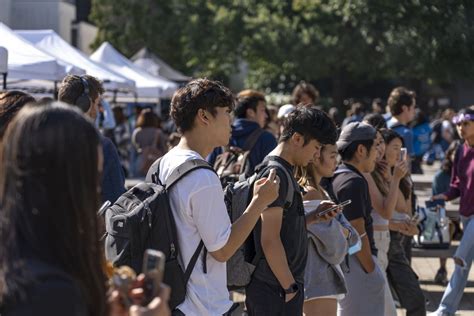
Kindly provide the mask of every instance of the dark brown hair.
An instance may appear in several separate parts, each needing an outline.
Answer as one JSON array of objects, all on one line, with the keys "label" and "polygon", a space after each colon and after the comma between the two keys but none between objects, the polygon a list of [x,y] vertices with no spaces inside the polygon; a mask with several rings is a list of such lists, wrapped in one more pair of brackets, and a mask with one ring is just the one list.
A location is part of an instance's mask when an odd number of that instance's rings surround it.
[{"label": "dark brown hair", "polygon": [[215,117],[217,107],[233,109],[234,101],[231,91],[218,81],[213,81],[205,78],[203,79],[197,79],[190,82],[185,86],[176,91],[172,98],[171,105],[170,114],[180,132],[183,133],[192,129],[196,115],[201,108],[208,111]]},{"label": "dark brown hair", "polygon": [[104,93],[104,89],[101,81],[94,77],[89,75],[78,76],[76,75],[67,75],[63,80],[61,84],[60,88],[58,92],[58,100],[75,106],[77,100],[84,92],[84,86],[81,80],[81,77],[87,81],[89,90],[89,97],[93,103],[98,97]]},{"label": "dark brown hair", "polygon": [[283,123],[283,130],[279,142],[286,142],[296,133],[298,133],[304,137],[304,145],[308,144],[314,138],[322,144],[335,144],[338,138],[337,129],[334,122],[332,120],[326,113],[314,107],[299,106],[289,114]]},{"label": "dark brown hair", "polygon": [[299,105],[301,101],[303,94],[306,94],[314,101],[311,103],[316,104],[319,102],[320,94],[318,90],[311,84],[304,81],[301,81],[294,89],[292,93],[293,105]]},{"label": "dark brown hair", "polygon": [[17,113],[19,112],[24,105],[35,102],[35,99],[30,95],[21,91],[12,90],[12,91],[1,92],[0,95],[0,140],[2,139],[5,132],[9,124]]},{"label": "dark brown hair", "polygon": [[235,108],[234,113],[236,118],[246,118],[248,108],[255,111],[260,101],[266,102],[264,94],[255,90],[248,89],[240,92],[237,96]]},{"label": "dark brown hair", "polygon": [[148,109],[143,109],[137,119],[136,126],[137,127],[145,128],[148,127],[152,127],[159,128],[161,124],[161,122],[157,114],[152,111],[151,109],[147,108]]},{"label": "dark brown hair", "polygon": [[392,115],[396,116],[403,112],[403,106],[410,107],[413,103],[413,102],[416,97],[416,93],[404,87],[397,87],[392,90],[388,99],[387,103],[390,109]]},{"label": "dark brown hair", "polygon": [[[403,195],[406,200],[410,197],[412,190],[412,186],[409,173],[407,173],[405,177],[400,181],[399,188]],[[381,132],[382,136],[384,139],[386,145],[388,145],[395,139],[399,139],[402,143],[403,147],[404,145],[404,141],[402,136],[395,131],[390,129],[383,129],[379,132]]]}]

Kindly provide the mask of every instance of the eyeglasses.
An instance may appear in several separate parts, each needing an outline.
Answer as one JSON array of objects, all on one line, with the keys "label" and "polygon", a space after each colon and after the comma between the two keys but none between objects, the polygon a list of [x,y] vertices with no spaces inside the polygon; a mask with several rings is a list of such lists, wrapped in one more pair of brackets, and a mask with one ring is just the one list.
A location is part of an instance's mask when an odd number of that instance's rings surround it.
[{"label": "eyeglasses", "polygon": [[452,122],[456,125],[458,125],[465,121],[474,121],[474,115],[470,114],[460,114],[456,116],[452,119]]}]

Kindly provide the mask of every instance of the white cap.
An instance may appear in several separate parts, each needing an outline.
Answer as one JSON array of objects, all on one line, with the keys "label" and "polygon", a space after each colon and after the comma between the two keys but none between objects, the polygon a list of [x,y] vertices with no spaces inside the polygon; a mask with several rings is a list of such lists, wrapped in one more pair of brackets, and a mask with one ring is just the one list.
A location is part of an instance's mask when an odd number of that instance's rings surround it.
[{"label": "white cap", "polygon": [[282,106],[281,106],[278,111],[277,118],[280,119],[288,116],[292,111],[296,109],[296,108],[294,105],[290,104],[286,104]]}]

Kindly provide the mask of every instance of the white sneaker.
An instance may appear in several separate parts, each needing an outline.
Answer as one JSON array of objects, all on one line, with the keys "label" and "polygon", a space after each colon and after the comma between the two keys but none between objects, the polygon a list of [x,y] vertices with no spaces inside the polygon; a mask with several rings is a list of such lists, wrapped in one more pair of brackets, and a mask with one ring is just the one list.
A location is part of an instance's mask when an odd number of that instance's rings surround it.
[{"label": "white sneaker", "polygon": [[436,312],[428,313],[427,316],[453,316],[455,315],[447,312],[442,312],[434,311]]}]

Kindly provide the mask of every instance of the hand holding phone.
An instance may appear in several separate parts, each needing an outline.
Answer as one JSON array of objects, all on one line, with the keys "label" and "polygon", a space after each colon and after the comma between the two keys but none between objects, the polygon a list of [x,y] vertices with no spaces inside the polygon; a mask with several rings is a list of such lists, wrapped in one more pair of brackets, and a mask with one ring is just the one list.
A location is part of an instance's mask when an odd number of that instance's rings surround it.
[{"label": "hand holding phone", "polygon": [[343,207],[351,203],[351,199],[346,201],[338,205],[334,205],[335,204],[331,202],[327,202],[326,200],[326,203],[330,204],[334,204],[330,207],[326,209],[322,207],[324,202],[321,203],[318,208],[310,212],[306,215],[307,223],[307,224],[311,224],[322,220],[328,220],[323,218],[333,212],[340,209],[342,210]]},{"label": "hand holding phone", "polygon": [[400,161],[404,161],[407,160],[407,148],[403,147],[402,149],[401,147],[400,156]]},{"label": "hand holding phone", "polygon": [[158,296],[160,287],[163,279],[165,264],[166,259],[164,254],[160,251],[155,250],[151,249],[147,249],[144,254],[143,267],[142,271],[145,277],[144,281],[144,285],[145,303],[147,304],[157,296]]},{"label": "hand holding phone", "polygon": [[322,217],[330,213],[339,209],[342,210],[344,206],[351,204],[352,201],[351,200],[347,200],[343,202],[328,209],[324,210],[320,212],[315,216],[320,217]]}]

